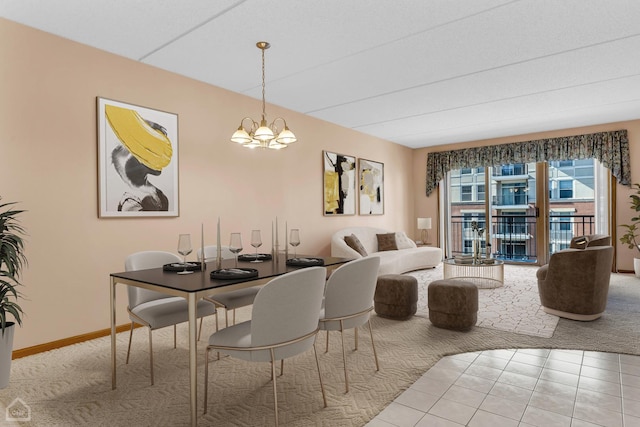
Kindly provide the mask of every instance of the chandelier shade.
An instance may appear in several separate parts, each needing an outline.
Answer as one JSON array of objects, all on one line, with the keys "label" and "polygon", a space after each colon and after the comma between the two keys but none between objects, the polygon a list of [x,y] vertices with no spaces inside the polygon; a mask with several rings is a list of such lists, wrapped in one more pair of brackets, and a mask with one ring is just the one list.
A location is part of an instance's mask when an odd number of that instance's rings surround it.
[{"label": "chandelier shade", "polygon": [[[295,134],[289,129],[286,122],[282,117],[278,117],[269,124],[266,119],[265,82],[265,50],[270,47],[270,43],[262,41],[255,44],[262,51],[262,115],[259,123],[248,116],[242,119],[238,128],[231,137],[231,141],[252,149],[257,147],[275,149],[279,149],[286,148],[288,145],[297,141]],[[282,129],[275,124],[279,119],[282,123]]]}]

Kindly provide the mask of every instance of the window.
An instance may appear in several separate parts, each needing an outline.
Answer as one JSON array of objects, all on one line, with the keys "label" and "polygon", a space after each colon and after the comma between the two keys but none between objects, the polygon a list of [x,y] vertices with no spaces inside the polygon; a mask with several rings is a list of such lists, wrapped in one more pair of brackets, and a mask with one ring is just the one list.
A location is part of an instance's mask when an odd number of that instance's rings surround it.
[{"label": "window", "polygon": [[472,186],[468,185],[464,185],[466,186],[461,186],[461,201],[472,201]]},{"label": "window", "polygon": [[520,205],[527,204],[527,184],[523,182],[518,182],[516,183],[503,183],[500,190],[501,192],[501,198],[500,205]]},{"label": "window", "polygon": [[573,182],[570,180],[561,180],[563,181],[558,181],[559,197],[559,198],[563,199],[572,198],[573,196]]},{"label": "window", "polygon": [[477,188],[477,200],[480,201],[484,201],[485,199],[485,185],[478,185]]},{"label": "window", "polygon": [[460,174],[470,174],[472,173],[472,169],[470,168],[463,168],[461,169],[460,170]]},{"label": "window", "polygon": [[470,228],[471,226],[471,221],[473,220],[473,216],[469,213],[464,213],[463,218],[463,228],[466,229]]},{"label": "window", "polygon": [[525,173],[525,164],[510,164],[506,165],[502,165],[498,168],[495,169],[500,171],[499,175],[505,176],[524,175]]}]

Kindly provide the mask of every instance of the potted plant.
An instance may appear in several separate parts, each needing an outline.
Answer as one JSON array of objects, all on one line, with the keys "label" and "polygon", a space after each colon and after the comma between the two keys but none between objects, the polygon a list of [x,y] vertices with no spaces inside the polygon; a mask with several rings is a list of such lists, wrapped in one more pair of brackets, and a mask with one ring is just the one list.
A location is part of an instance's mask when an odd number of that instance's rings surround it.
[{"label": "potted plant", "polygon": [[[632,223],[619,225],[627,231],[619,238],[620,242],[626,245],[631,249],[635,248],[638,252],[634,258],[634,269],[636,277],[640,277],[640,246],[638,242],[640,230],[640,214],[639,214],[631,219]],[[640,184],[637,183],[632,185],[636,190],[635,194],[630,194],[631,203],[630,201],[631,207],[636,213],[640,213]]]},{"label": "potted plant", "polygon": [[22,269],[27,263],[26,257],[24,253],[24,243],[23,238],[25,231],[16,217],[24,210],[16,210],[11,207],[16,203],[0,203],[0,331],[0,388],[5,388],[8,384],[10,374],[11,360],[13,345],[13,336],[16,322],[21,326],[23,311],[17,301],[21,294],[17,289],[20,285],[19,278]]}]

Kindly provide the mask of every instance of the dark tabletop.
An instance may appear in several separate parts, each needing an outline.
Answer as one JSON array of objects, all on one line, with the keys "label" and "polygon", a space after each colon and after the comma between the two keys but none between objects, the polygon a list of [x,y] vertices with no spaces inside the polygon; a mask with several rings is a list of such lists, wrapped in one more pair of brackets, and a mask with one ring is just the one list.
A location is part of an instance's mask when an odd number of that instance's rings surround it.
[{"label": "dark tabletop", "polygon": [[[111,273],[111,277],[131,280],[177,290],[189,292],[194,292],[222,287],[248,281],[272,278],[304,267],[287,265],[283,254],[276,259],[257,263],[244,261],[238,261],[238,268],[252,268],[258,270],[258,277],[246,279],[215,280],[210,278],[210,274],[216,267],[216,261],[206,262],[206,271],[197,271],[191,274],[180,275],[175,272],[165,271],[161,268],[115,273]],[[337,266],[351,260],[344,258],[306,256],[312,258],[323,258],[325,267]],[[222,260],[222,268],[235,268],[235,259]],[[298,259],[306,255],[297,255]]]}]

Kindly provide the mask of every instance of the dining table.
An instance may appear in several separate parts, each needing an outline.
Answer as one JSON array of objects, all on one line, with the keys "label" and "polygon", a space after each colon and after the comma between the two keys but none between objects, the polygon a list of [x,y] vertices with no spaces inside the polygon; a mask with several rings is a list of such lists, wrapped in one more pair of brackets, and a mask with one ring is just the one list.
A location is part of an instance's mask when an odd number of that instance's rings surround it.
[{"label": "dining table", "polygon": [[117,384],[116,375],[116,284],[134,286],[159,292],[172,296],[184,297],[188,304],[189,377],[190,391],[190,413],[192,426],[197,426],[197,320],[196,311],[197,301],[204,297],[212,297],[218,294],[254,286],[264,285],[273,278],[307,266],[324,265],[328,272],[351,260],[346,258],[297,255],[297,260],[317,260],[308,264],[301,262],[291,266],[293,260],[285,254],[278,254],[260,262],[238,262],[237,269],[256,269],[258,274],[251,278],[229,279],[213,279],[210,274],[214,271],[214,277],[220,277],[219,271],[227,271],[236,267],[235,259],[217,260],[205,263],[205,267],[190,274],[177,274],[177,271],[168,271],[162,267],[150,269],[115,273],[110,273],[110,310],[111,332],[111,359],[112,389],[116,389]]}]

